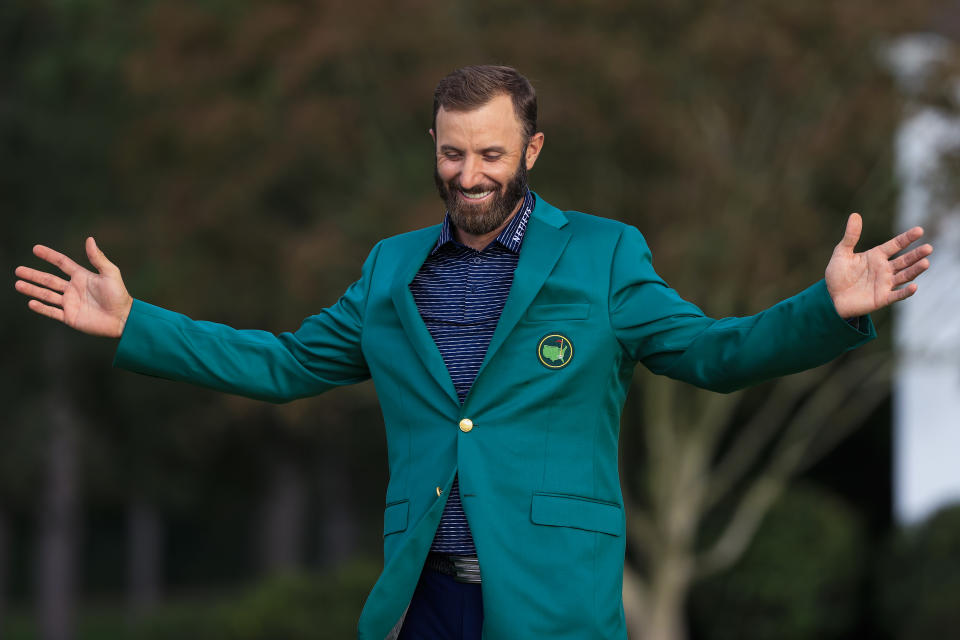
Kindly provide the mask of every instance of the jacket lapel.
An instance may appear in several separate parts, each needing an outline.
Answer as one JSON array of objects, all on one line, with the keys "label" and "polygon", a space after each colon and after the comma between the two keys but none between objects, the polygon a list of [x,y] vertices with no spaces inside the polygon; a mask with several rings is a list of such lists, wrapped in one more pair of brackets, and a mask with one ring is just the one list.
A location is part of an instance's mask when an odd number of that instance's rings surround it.
[{"label": "jacket lapel", "polygon": [[438,233],[424,233],[422,244],[416,245],[410,250],[408,259],[397,266],[397,272],[391,287],[391,295],[401,323],[416,352],[430,374],[453,401],[459,406],[459,400],[448,371],[437,346],[423,321],[410,290],[409,285],[438,240]]},{"label": "jacket lapel", "polygon": [[513,282],[502,313],[477,376],[479,378],[487,364],[514,328],[540,290],[562,254],[570,238],[570,232],[563,228],[567,223],[567,219],[560,211],[537,196],[536,205],[525,233]]}]

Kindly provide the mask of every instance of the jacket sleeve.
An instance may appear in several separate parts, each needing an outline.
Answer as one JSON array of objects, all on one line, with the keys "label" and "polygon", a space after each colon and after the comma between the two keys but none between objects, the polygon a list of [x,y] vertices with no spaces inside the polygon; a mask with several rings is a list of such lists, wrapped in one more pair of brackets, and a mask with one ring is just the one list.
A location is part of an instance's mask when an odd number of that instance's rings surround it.
[{"label": "jacket sleeve", "polygon": [[299,330],[276,335],[260,330],[238,330],[222,324],[193,320],[183,315],[135,300],[116,351],[114,366],[143,374],[192,383],[213,389],[273,402],[283,402],[320,393],[334,387],[363,381],[371,377],[361,350],[361,336],[368,289],[379,251],[378,243],[364,263],[360,279],[351,285],[336,304],[304,320]]},{"label": "jacket sleeve", "polygon": [[612,327],[621,345],[631,358],[642,363],[652,371],[714,391],[729,392],[771,378],[818,366],[877,336],[869,316],[861,318],[856,328],[838,315],[823,280],[756,315],[715,320],[706,316],[697,306],[684,300],[654,272],[650,250],[639,231],[632,227],[624,227],[613,257],[609,306]]}]

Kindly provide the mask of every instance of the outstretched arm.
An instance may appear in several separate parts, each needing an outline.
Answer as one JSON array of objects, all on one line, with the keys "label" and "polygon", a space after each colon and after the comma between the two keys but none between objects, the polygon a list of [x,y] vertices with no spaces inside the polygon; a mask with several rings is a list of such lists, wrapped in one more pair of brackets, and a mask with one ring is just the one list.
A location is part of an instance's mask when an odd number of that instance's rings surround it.
[{"label": "outstretched arm", "polygon": [[39,314],[59,321],[73,328],[89,334],[117,338],[121,336],[133,302],[123,283],[120,271],[97,246],[93,237],[86,239],[86,253],[91,264],[97,269],[95,273],[79,265],[65,255],[42,245],[37,245],[32,249],[35,255],[55,266],[70,279],[66,280],[54,274],[22,266],[16,268],[15,275],[20,279],[15,282],[16,290],[30,297],[29,308]]},{"label": "outstretched arm", "polygon": [[[915,227],[864,253],[853,252],[863,226],[859,215],[853,214],[848,221],[846,233],[833,252],[824,280],[756,315],[713,320],[666,285],[653,270],[650,252],[640,233],[630,227],[623,233],[614,255],[610,301],[611,323],[622,345],[631,358],[644,363],[652,371],[718,391],[730,391],[770,378],[817,366],[876,336],[868,313],[914,294],[917,286],[909,283],[929,267],[930,244],[921,246],[898,257],[893,257],[921,237],[922,229]],[[854,326],[843,320],[861,316],[868,316]]]},{"label": "outstretched arm", "polygon": [[838,314],[845,319],[868,314],[914,294],[917,289],[917,284],[909,284],[931,265],[926,258],[934,251],[930,244],[924,244],[898,257],[893,257],[924,235],[922,227],[914,227],[867,251],[859,253],[853,252],[862,232],[862,220],[860,214],[854,213],[849,216],[844,237],[835,248],[825,272],[826,285]]},{"label": "outstretched arm", "polygon": [[90,237],[87,241],[87,255],[99,273],[93,273],[52,249],[38,245],[33,253],[61,269],[70,280],[34,269],[18,266],[16,289],[31,297],[29,309],[90,334],[121,338],[117,347],[114,365],[139,373],[188,382],[223,391],[276,402],[317,394],[335,386],[357,383],[370,377],[360,344],[367,288],[377,253],[376,247],[365,263],[360,280],[351,285],[337,303],[306,319],[298,331],[276,335],[263,331],[234,329],[225,325],[195,320],[130,298],[116,266],[109,262]]}]

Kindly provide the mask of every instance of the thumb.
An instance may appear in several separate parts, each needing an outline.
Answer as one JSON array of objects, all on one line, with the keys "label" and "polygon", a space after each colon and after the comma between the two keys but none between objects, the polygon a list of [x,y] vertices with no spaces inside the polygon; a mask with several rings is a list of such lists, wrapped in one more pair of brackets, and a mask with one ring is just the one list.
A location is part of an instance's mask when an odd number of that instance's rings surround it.
[{"label": "thumb", "polygon": [[87,237],[85,247],[87,256],[91,264],[102,274],[105,270],[116,269],[116,266],[108,260],[104,253],[98,247],[93,237]]},{"label": "thumb", "polygon": [[852,213],[848,218],[844,235],[838,246],[853,252],[854,249],[860,238],[862,230],[862,217],[857,213]]}]

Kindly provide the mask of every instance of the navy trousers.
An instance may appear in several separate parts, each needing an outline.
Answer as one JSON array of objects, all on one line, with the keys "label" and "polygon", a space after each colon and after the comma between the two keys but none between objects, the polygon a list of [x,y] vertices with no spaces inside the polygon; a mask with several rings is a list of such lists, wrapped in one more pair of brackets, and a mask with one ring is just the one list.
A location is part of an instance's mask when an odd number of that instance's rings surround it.
[{"label": "navy trousers", "polygon": [[425,568],[419,580],[401,629],[398,640],[480,640],[483,620],[481,585],[457,582],[454,578]]}]

